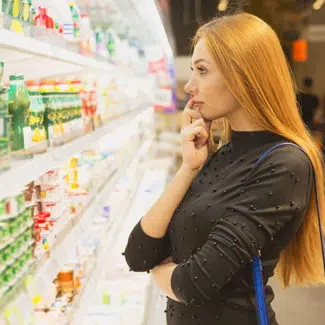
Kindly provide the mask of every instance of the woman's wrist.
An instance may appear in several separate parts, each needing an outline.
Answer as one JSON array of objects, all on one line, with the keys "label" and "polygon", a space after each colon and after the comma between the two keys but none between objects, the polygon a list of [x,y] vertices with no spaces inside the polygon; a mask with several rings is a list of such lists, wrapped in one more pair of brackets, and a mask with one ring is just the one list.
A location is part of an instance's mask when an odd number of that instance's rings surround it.
[{"label": "woman's wrist", "polygon": [[194,180],[199,173],[201,169],[193,169],[188,166],[184,164],[179,168],[178,174],[180,174],[186,177],[186,178]]}]

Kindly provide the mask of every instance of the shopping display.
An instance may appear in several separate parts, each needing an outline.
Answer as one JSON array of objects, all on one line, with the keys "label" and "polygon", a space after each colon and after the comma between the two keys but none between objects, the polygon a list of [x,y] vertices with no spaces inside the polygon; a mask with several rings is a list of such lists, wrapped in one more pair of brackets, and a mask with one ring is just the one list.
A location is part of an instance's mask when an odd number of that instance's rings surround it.
[{"label": "shopping display", "polygon": [[82,54],[90,56],[97,56],[108,61],[117,63],[128,66],[135,66],[141,58],[141,54],[143,50],[138,43],[124,37],[121,38],[111,27],[103,28],[99,25],[92,26],[92,24],[87,13],[82,13],[77,2],[62,0],[58,1],[32,0],[2,0],[2,10],[4,17],[3,27],[17,33],[45,41],[51,44],[57,45]]},{"label": "shopping display", "polygon": [[147,161],[142,165],[143,174],[135,197],[132,202],[126,217],[127,222],[120,231],[113,248],[113,252],[107,252],[103,255],[109,257],[112,265],[109,269],[102,267],[106,258],[104,257],[96,272],[97,280],[92,282],[87,291],[79,313],[72,324],[78,324],[87,325],[92,324],[105,325],[109,323],[113,325],[136,324],[155,324],[148,313],[149,306],[153,308],[150,294],[152,287],[151,281],[147,274],[135,273],[130,273],[128,268],[124,261],[124,257],[121,253],[125,247],[127,235],[133,226],[158,198],[161,194],[173,172],[175,156],[171,155],[169,158],[154,158]]},{"label": "shopping display", "polygon": [[[133,202],[139,202],[139,192],[143,197],[161,190],[165,184],[163,180],[154,180],[150,186],[145,176],[153,157],[157,157],[154,108],[156,82],[148,74],[149,61],[145,54],[145,43],[140,40],[121,11],[122,22],[117,23],[117,12],[103,10],[98,20],[93,15],[103,9],[101,2],[57,0],[1,0],[0,8],[0,142],[0,325],[100,324],[107,320],[118,325],[127,325],[132,319],[143,320],[149,279],[129,277],[129,271],[121,261],[119,241],[133,214],[132,209],[141,209]],[[171,166],[167,164],[162,170],[167,175]],[[134,280],[139,285],[130,290]]]},{"label": "shopping display", "polygon": [[[128,94],[122,94],[119,84],[113,79],[104,79],[100,83],[95,79],[90,78],[74,79],[56,79],[24,80],[24,75],[11,75],[7,87],[1,86],[1,108],[0,113],[1,129],[0,166],[2,170],[10,168],[10,159],[26,159],[45,152],[53,147],[61,146],[79,137],[102,127],[112,120],[120,117],[135,109],[137,105],[126,106]],[[5,69],[3,62],[1,67]]]},{"label": "shopping display", "polygon": [[[51,324],[55,320],[61,324],[72,318],[76,310],[76,305],[88,282],[96,263],[96,258],[102,247],[109,238],[114,239],[113,233],[109,231],[113,224],[123,222],[123,212],[124,202],[137,190],[139,165],[144,158],[148,156],[151,140],[147,138],[148,129],[144,129],[140,132],[135,129],[116,147],[106,141],[100,142],[95,150],[87,150],[70,159],[68,163],[58,168],[49,171],[31,183],[26,185],[22,192],[15,196],[6,198],[1,201],[1,250],[0,295],[1,299],[8,297],[29,273],[35,285],[31,294],[33,306],[29,316],[37,319],[36,324]],[[50,274],[45,268],[50,267]],[[139,122],[144,123],[143,117]],[[24,290],[29,291],[28,285]],[[27,294],[26,299],[31,299]],[[41,280],[43,286],[39,286]],[[130,122],[134,124],[136,120]]]}]

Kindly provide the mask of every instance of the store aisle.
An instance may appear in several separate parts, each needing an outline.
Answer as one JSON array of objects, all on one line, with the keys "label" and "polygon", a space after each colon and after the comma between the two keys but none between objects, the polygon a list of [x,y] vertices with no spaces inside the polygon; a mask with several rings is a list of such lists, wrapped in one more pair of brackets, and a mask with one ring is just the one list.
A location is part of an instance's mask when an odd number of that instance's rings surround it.
[{"label": "store aisle", "polygon": [[273,279],[272,284],[276,297],[273,306],[277,314],[277,318],[280,325],[323,325],[325,321],[324,300],[325,302],[325,287],[313,288],[295,288],[284,290],[281,289],[278,283]]},{"label": "store aisle", "polygon": [[[282,290],[274,279],[271,283],[274,289],[276,297],[274,301],[273,306],[277,314],[277,318],[279,325],[324,325],[325,321],[324,300],[325,302],[325,287],[315,288],[297,288]],[[166,325],[164,310],[166,301],[164,296],[160,293],[156,286],[152,286],[152,294],[149,307],[147,313],[147,321],[144,325]],[[234,325],[238,324],[230,324]]]},{"label": "store aisle", "polygon": [[[78,318],[74,319],[73,324],[84,325],[124,325],[128,324],[137,325],[142,325],[146,324],[147,314],[149,310],[146,306],[155,293],[151,291],[151,280],[149,275],[145,273],[130,273],[126,264],[124,258],[121,254],[125,247],[131,229],[146,212],[157,199],[165,187],[168,176],[168,172],[173,164],[172,159],[163,160],[163,163],[160,159],[157,161],[150,161],[142,165],[143,176],[140,180],[135,196],[129,198],[133,202],[125,202],[129,207],[119,230],[115,243],[108,250],[102,260],[106,262],[101,264],[102,269],[95,271],[96,278],[91,289],[86,293],[87,311],[80,314]],[[159,315],[164,315],[163,309]],[[149,324],[159,324],[150,322]]]}]

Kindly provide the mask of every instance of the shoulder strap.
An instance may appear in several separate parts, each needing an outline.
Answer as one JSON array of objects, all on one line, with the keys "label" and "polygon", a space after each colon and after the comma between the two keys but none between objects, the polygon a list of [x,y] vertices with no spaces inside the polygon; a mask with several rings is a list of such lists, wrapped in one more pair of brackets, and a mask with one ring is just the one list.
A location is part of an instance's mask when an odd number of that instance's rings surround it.
[{"label": "shoulder strap", "polygon": [[[324,275],[325,273],[325,243],[323,235],[323,229],[321,219],[319,201],[319,193],[318,189],[316,175],[314,171],[313,173],[313,178],[315,190],[316,202],[317,212],[317,216],[319,227],[320,239],[322,251],[323,264],[324,270]],[[301,151],[309,158],[303,148],[302,148],[296,144],[291,142],[283,142],[274,146],[269,149],[259,158],[255,164],[256,165],[260,163],[266,156],[274,150],[280,147],[287,146],[289,145],[297,148]]]},{"label": "shoulder strap", "polygon": [[[252,263],[255,290],[257,303],[257,310],[259,318],[260,325],[269,325],[269,321],[266,302],[262,272],[262,265],[261,260],[259,255],[256,255],[253,259],[253,265]],[[319,227],[320,238],[322,253],[324,272],[325,274],[325,245],[323,235],[323,229],[321,219],[319,201],[319,193],[317,185],[315,172],[313,172],[313,177],[315,189],[316,201],[317,211],[317,215]],[[257,161],[255,165],[259,164],[266,156],[274,150],[278,148],[283,146],[290,145],[297,148],[307,155],[303,149],[296,144],[289,142],[284,142],[276,145],[267,150]]]}]

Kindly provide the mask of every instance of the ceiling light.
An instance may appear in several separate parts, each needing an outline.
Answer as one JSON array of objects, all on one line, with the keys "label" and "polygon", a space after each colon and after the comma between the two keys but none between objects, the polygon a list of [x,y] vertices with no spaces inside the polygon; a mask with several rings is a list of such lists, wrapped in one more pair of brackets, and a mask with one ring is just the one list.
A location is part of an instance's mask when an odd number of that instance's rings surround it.
[{"label": "ceiling light", "polygon": [[325,0],[318,0],[314,2],[313,7],[314,10],[318,10],[322,8],[321,7],[324,5],[325,1]]},{"label": "ceiling light", "polygon": [[218,7],[218,10],[221,11],[225,11],[227,9],[229,0],[220,0]]}]

